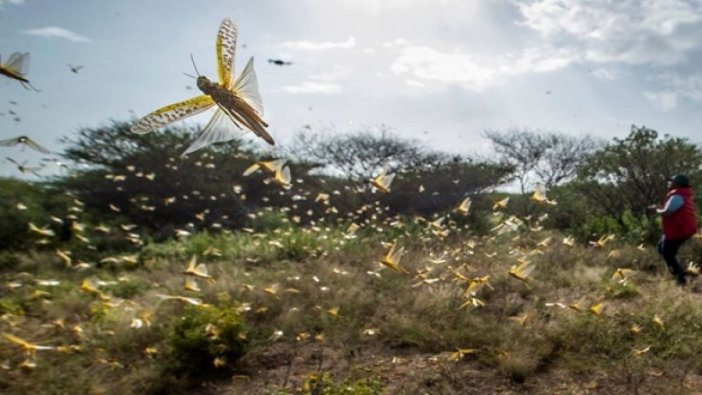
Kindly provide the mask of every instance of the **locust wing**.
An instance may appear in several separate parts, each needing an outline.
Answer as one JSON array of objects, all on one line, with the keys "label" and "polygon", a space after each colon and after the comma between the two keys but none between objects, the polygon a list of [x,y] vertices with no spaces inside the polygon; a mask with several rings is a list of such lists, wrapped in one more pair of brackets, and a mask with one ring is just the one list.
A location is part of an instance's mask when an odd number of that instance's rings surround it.
[{"label": "locust wing", "polygon": [[202,95],[190,99],[163,107],[145,116],[131,126],[132,133],[145,134],[154,131],[164,126],[182,119],[202,112],[214,106],[215,102],[209,95]]}]

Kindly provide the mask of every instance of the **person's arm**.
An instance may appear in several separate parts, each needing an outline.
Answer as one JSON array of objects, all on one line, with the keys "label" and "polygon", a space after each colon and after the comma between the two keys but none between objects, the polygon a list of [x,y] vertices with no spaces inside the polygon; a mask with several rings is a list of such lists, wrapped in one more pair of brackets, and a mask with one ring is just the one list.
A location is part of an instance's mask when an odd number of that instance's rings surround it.
[{"label": "person's arm", "polygon": [[682,207],[684,203],[684,200],[682,196],[675,194],[670,197],[667,201],[663,207],[657,209],[656,212],[664,216],[669,216]]}]

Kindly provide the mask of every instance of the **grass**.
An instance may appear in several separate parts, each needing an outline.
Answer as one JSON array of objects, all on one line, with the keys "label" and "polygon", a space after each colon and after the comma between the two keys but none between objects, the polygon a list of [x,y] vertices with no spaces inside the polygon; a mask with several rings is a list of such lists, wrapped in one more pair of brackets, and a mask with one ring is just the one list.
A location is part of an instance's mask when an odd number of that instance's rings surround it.
[{"label": "grass", "polygon": [[[582,245],[571,247],[561,244],[562,235],[546,231],[509,233],[498,237],[481,237],[457,231],[439,240],[417,223],[392,233],[371,231],[355,238],[344,237],[344,228],[312,229],[288,225],[266,233],[196,234],[185,239],[145,245],[138,253],[138,263],[76,270],[64,267],[52,252],[3,254],[0,295],[0,333],[9,333],[42,345],[62,346],[61,350],[37,351],[35,369],[19,366],[29,357],[16,345],[0,337],[0,389],[4,393],[50,392],[61,393],[186,393],[188,386],[215,380],[206,369],[184,375],[181,368],[196,357],[179,355],[175,333],[183,334],[183,322],[191,322],[189,336],[201,336],[193,352],[205,347],[207,363],[230,348],[210,332],[221,315],[207,315],[208,308],[240,315],[244,343],[236,358],[226,358],[228,374],[256,380],[256,370],[273,350],[285,350],[292,365],[305,349],[328,348],[350,357],[375,353],[450,355],[458,349],[474,349],[468,360],[520,386],[559,370],[587,374],[621,370],[622,385],[635,393],[652,381],[647,371],[674,371],[681,392],[686,375],[702,373],[701,308],[694,293],[676,288],[656,253],[615,242],[600,249]],[[392,383],[381,377],[381,371],[331,370],[322,363],[299,378],[268,383],[266,392],[291,391],[295,393],[380,393]],[[193,254],[206,264],[213,281],[199,280],[201,293],[183,290],[183,272]],[[400,262],[408,273],[392,271],[378,264],[387,250],[381,243],[396,240],[408,250]],[[524,283],[508,275],[508,270],[521,259],[529,259],[536,267]],[[109,301],[79,289],[84,278],[95,277],[105,282],[100,288]],[[211,307],[194,307],[177,300],[162,300],[158,295],[194,296]],[[487,283],[472,296],[485,304],[469,303],[468,280],[487,277]],[[618,268],[635,269],[624,284],[612,279],[613,272]],[[599,302],[604,307],[598,316],[588,310]],[[38,279],[59,281],[58,285],[39,285]],[[545,247],[537,245],[547,237],[552,241]],[[635,324],[641,329],[636,335],[629,330]],[[524,326],[515,318],[527,316]],[[577,304],[581,309],[557,307]],[[662,326],[652,321],[659,316]]]}]

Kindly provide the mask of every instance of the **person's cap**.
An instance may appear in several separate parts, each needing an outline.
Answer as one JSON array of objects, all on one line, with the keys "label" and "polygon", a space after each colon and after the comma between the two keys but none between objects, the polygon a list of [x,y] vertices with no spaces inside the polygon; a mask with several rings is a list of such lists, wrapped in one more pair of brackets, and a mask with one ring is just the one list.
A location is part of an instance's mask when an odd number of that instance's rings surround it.
[{"label": "person's cap", "polygon": [[681,174],[677,174],[669,178],[668,180],[673,182],[682,187],[688,187],[691,185],[687,176]]}]

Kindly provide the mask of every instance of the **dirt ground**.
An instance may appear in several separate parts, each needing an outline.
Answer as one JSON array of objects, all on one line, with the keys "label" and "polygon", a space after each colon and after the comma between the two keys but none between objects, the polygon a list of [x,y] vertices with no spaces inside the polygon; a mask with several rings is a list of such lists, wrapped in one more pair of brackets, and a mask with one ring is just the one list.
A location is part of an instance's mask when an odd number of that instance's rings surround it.
[{"label": "dirt ground", "polygon": [[435,355],[407,351],[390,354],[384,350],[360,351],[353,355],[345,355],[334,349],[312,344],[305,346],[278,344],[258,354],[257,358],[242,361],[242,371],[230,380],[208,385],[202,389],[202,394],[271,394],[294,393],[311,373],[327,372],[337,381],[373,377],[379,378],[383,384],[384,394],[434,395],[483,394],[696,394],[702,394],[702,376],[689,374],[672,374],[652,369],[634,379],[623,370],[607,371],[584,375],[557,369],[546,369],[531,376],[521,383],[515,382],[497,369],[488,368],[469,356],[457,362],[450,359],[450,353]]}]

